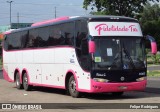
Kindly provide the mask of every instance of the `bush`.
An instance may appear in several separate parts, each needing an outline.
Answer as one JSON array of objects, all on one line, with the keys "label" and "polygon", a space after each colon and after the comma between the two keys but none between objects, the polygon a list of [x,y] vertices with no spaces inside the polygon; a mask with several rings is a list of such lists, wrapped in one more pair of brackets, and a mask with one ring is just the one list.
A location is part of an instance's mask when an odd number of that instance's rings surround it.
[{"label": "bush", "polygon": [[158,53],[155,55],[154,55],[149,52],[147,55],[147,63],[150,64],[160,64],[160,53]]}]

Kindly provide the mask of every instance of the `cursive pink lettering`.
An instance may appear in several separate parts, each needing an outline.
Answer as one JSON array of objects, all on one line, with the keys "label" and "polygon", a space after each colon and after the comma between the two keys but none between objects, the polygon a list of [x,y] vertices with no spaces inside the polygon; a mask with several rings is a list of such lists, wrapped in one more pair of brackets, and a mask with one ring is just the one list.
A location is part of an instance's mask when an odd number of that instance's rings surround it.
[{"label": "cursive pink lettering", "polygon": [[101,35],[102,30],[104,32],[115,31],[119,32],[117,31],[124,32],[138,32],[138,30],[135,25],[126,26],[124,25],[123,27],[115,25],[109,26],[106,24],[100,24],[96,26],[95,29],[96,30],[98,31],[98,35]]}]

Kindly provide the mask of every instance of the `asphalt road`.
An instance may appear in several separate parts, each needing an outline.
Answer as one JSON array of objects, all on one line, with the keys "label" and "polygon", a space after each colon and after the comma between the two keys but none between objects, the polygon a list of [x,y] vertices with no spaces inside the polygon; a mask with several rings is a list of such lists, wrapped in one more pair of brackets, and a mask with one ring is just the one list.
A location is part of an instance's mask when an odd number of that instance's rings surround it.
[{"label": "asphalt road", "polygon": [[2,71],[0,69],[0,79],[3,79]]},{"label": "asphalt road", "polygon": [[[39,112],[76,112],[103,112],[160,112],[158,108],[158,110],[147,110],[149,109],[142,110],[144,109],[137,110],[127,109],[123,110],[119,109],[112,109],[108,110],[104,109],[91,109],[93,107],[90,107],[90,109],[85,109],[77,108],[78,107],[73,108],[74,104],[81,103],[89,103],[84,107],[88,106],[89,107],[89,104],[94,103],[97,104],[94,108],[98,108],[98,104],[101,103],[107,104],[108,103],[132,103],[160,103],[160,77],[156,78],[148,78],[148,84],[146,90],[144,91],[126,92],[123,96],[119,97],[114,97],[109,94],[86,94],[81,98],[73,98],[69,96],[66,95],[64,90],[55,89],[51,88],[35,87],[34,87],[32,91],[17,90],[15,86],[15,83],[10,83],[2,79],[2,72],[0,72],[0,98],[0,103],[27,103],[25,102],[32,103],[61,103],[65,104],[64,107],[70,108],[66,110],[62,109],[50,110],[43,110]],[[4,110],[0,110],[0,112],[4,112]],[[102,108],[106,106],[102,105]],[[17,112],[15,109],[14,112]],[[35,110],[31,111],[34,112]],[[18,112],[22,112],[20,111],[18,111]],[[29,111],[24,111],[27,112]]]},{"label": "asphalt road", "polygon": [[146,69],[149,71],[158,70],[160,70],[160,65],[156,65],[154,66],[150,66]]}]

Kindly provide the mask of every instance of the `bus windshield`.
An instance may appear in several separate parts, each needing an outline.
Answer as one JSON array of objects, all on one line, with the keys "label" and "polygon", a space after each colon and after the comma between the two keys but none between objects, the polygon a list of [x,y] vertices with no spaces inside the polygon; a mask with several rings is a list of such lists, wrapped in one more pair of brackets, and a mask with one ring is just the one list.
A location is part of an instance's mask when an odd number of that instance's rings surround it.
[{"label": "bus windshield", "polygon": [[100,69],[115,70],[133,69],[140,69],[145,68],[145,63],[144,42],[142,38],[140,37],[103,37],[105,36],[101,37],[97,36],[96,38],[95,36],[96,51],[94,54],[94,63],[93,67],[96,69]]}]

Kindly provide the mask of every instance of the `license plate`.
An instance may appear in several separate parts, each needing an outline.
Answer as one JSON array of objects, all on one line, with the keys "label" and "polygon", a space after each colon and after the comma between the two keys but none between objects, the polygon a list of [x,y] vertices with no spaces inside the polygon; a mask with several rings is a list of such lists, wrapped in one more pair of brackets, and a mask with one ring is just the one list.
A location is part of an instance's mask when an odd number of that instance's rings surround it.
[{"label": "license plate", "polygon": [[127,86],[119,86],[119,89],[122,90],[123,90],[127,89]]}]

